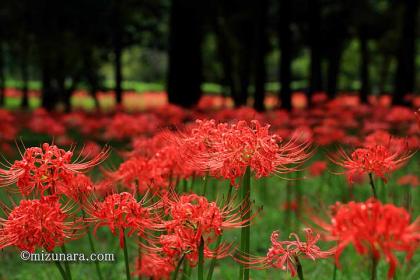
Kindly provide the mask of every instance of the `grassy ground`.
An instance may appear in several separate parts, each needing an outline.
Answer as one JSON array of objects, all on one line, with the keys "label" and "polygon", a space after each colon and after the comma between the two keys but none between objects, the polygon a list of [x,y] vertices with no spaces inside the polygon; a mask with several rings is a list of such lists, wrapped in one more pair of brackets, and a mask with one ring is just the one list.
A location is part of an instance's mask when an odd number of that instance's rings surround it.
[{"label": "grassy ground", "polygon": [[[252,226],[251,246],[253,254],[264,256],[270,244],[269,238],[272,231],[277,230],[281,231],[283,239],[287,239],[289,232],[297,232],[300,236],[308,218],[308,214],[321,215],[322,211],[309,210],[319,206],[326,211],[327,206],[339,201],[350,201],[350,191],[343,176],[334,175],[327,173],[321,177],[313,178],[307,178],[290,182],[278,177],[271,177],[252,182],[252,198],[255,202],[256,207],[263,206],[263,210],[258,216]],[[0,253],[0,262],[3,269],[0,270],[0,279],[61,279],[58,271],[53,263],[31,263],[20,260],[19,251],[13,248],[7,248]],[[125,274],[123,253],[118,244],[118,238],[112,236],[108,229],[101,229],[95,239],[96,252],[116,253],[116,261],[100,264],[105,279],[123,279]],[[356,254],[353,249],[347,248],[341,257],[342,269],[337,271],[337,279],[369,279],[370,267],[370,260]],[[401,206],[406,191],[405,187],[397,186],[395,182],[401,175],[408,173],[418,174],[419,155],[416,155],[404,169],[395,172],[386,186],[379,184],[379,196],[383,201],[392,202]],[[333,279],[333,273],[334,267],[332,259],[315,261],[303,260],[303,268],[306,279]],[[418,252],[409,263],[405,262],[402,255],[398,255],[401,265],[398,269],[395,279],[415,280],[420,279],[420,255]],[[237,279],[239,267],[236,263],[229,259],[218,261],[213,279]],[[93,263],[71,263],[71,269],[74,279],[95,279],[95,267]],[[301,217],[297,219],[297,213],[287,212],[281,209],[289,194],[292,198],[302,196],[301,205],[310,206],[308,212],[302,210]],[[207,198],[214,199],[228,192],[228,181],[222,181],[210,180],[208,184]],[[251,271],[251,279],[291,279],[287,272],[272,269],[264,271]],[[87,236],[66,245],[68,252],[83,252],[90,255]],[[354,186],[353,193],[355,200],[362,201],[366,199],[371,195],[369,186],[366,184]],[[22,136],[27,146],[35,145],[50,140],[46,137],[33,135],[29,132],[24,132]],[[420,212],[420,188],[414,188],[412,192],[413,217],[417,217]],[[239,243],[240,230],[225,231],[224,240]],[[382,259],[378,267],[378,279],[386,279],[388,264]],[[203,183],[202,179],[197,178],[190,189],[199,194],[203,193]],[[137,250],[134,239],[130,237],[129,246],[130,259],[134,260]],[[104,166],[117,166],[121,160],[114,152]],[[6,191],[2,188],[0,195],[2,201],[7,201]],[[191,276],[183,279],[196,279],[196,270],[193,269]],[[98,177],[98,170],[93,170],[93,177]],[[333,244],[323,244],[322,248],[328,248]],[[313,160],[321,157],[320,151]],[[296,176],[303,177],[307,175],[303,173]]]}]

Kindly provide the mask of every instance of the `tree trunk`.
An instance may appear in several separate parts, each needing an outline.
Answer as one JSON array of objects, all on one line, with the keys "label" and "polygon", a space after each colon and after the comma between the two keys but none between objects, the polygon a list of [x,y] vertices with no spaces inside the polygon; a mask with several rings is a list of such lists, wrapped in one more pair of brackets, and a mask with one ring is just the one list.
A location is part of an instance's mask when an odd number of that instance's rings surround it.
[{"label": "tree trunk", "polygon": [[308,105],[310,106],[312,95],[314,93],[323,90],[322,69],[321,60],[322,62],[322,44],[320,39],[321,35],[321,25],[320,4],[320,0],[308,0],[309,4],[309,34],[310,60],[310,77],[308,95]]},{"label": "tree trunk", "polygon": [[367,37],[363,29],[360,33],[360,58],[361,56],[360,63],[360,77],[361,81],[360,96],[360,101],[365,104],[368,103],[368,96],[370,92],[369,77],[369,57],[368,42]]},{"label": "tree trunk", "polygon": [[94,100],[95,106],[96,111],[100,111],[100,104],[97,95],[97,93],[99,89],[99,80],[97,72],[97,69],[98,65],[95,66],[92,48],[88,47],[86,48],[85,48],[83,53],[84,59],[84,71],[87,79],[88,85],[88,91],[90,95]]},{"label": "tree trunk", "polygon": [[202,36],[202,24],[201,26],[202,17],[199,3],[192,0],[172,0],[170,20],[169,51],[169,68],[167,88],[169,102],[175,104],[185,107],[191,107],[197,104],[201,96],[202,68],[201,48]]},{"label": "tree trunk", "polygon": [[290,26],[291,22],[291,2],[287,0],[280,0],[279,23],[279,43],[281,52],[280,65],[280,83],[281,87],[279,99],[281,102],[281,107],[288,110],[292,110],[291,96],[292,92],[291,91],[290,85],[292,77],[291,69],[292,55],[292,34]]},{"label": "tree trunk", "polygon": [[230,96],[234,97],[238,95],[236,87],[234,81],[232,69],[232,59],[229,54],[228,45],[226,42],[222,29],[223,29],[223,26],[218,27],[220,23],[216,23],[216,31],[218,51],[219,55],[222,65],[223,73],[222,84],[228,87],[229,89]]},{"label": "tree trunk", "polygon": [[397,65],[395,85],[393,101],[394,105],[404,105],[404,96],[408,93],[412,93],[414,90],[415,62],[416,20],[418,9],[418,0],[405,0],[404,12],[402,17],[403,21],[403,25],[402,36],[397,56]]},{"label": "tree trunk", "polygon": [[383,58],[379,72],[380,81],[378,86],[379,88],[379,94],[384,94],[386,90],[387,81],[388,81],[390,67],[391,61],[391,57],[387,54],[382,54]]},{"label": "tree trunk", "polygon": [[29,106],[29,91],[28,84],[29,80],[28,61],[28,48],[29,48],[27,40],[24,40],[24,42],[22,46],[21,63],[20,67],[22,80],[22,91],[21,89],[22,96],[21,103],[20,105],[22,109],[27,109]]},{"label": "tree trunk", "polygon": [[265,107],[264,103],[265,97],[266,68],[265,60],[267,49],[268,41],[267,43],[266,23],[268,7],[268,0],[261,0],[257,2],[256,6],[257,16],[256,41],[256,50],[255,73],[255,81],[254,104],[254,108],[258,111],[264,111]]},{"label": "tree trunk", "polygon": [[[122,50],[120,43],[116,43],[114,46],[114,54],[115,58],[114,65],[115,85],[114,92],[115,90],[115,100],[117,105],[121,105],[122,103],[122,78],[123,80],[122,73],[122,66],[121,62]],[[117,42],[118,42],[118,39],[117,38]]]},{"label": "tree trunk", "polygon": [[47,62],[45,61],[44,60],[42,67],[42,107],[46,109],[48,111],[52,111],[54,108],[56,104],[56,96],[52,87],[51,82],[51,71],[49,66]]},{"label": "tree trunk", "polygon": [[114,77],[115,85],[114,89],[115,97],[115,101],[118,108],[122,103],[123,92],[122,85],[123,78],[122,73],[122,62],[121,64],[123,46],[122,43],[122,35],[121,16],[120,6],[121,4],[119,0],[114,0],[114,18],[113,35],[112,33],[113,39],[114,67]]},{"label": "tree trunk", "polygon": [[330,100],[335,98],[337,94],[338,76],[340,70],[341,60],[342,49],[342,45],[340,42],[336,42],[336,44],[334,44],[333,48],[330,49],[328,53],[328,57],[327,90],[328,97]]},{"label": "tree trunk", "polygon": [[0,106],[4,106],[5,104],[5,69],[4,54],[5,48],[3,43],[1,41],[0,44]]}]

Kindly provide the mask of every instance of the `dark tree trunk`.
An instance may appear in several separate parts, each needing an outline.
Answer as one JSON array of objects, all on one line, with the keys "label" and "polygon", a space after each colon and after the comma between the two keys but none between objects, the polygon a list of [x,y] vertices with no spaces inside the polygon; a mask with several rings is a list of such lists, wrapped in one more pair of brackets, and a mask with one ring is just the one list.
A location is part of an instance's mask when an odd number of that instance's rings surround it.
[{"label": "dark tree trunk", "polygon": [[360,101],[365,104],[368,103],[368,96],[370,92],[369,77],[369,59],[368,40],[366,35],[364,31],[362,30],[361,29],[360,36],[360,75],[361,82],[360,95]]},{"label": "dark tree trunk", "polygon": [[200,6],[197,1],[189,0],[173,0],[171,7],[170,24],[169,47],[169,68],[167,89],[169,102],[175,104],[185,107],[191,107],[197,104],[201,96],[202,66],[201,50],[202,34],[202,27],[201,22],[202,18]]},{"label": "dark tree trunk", "polygon": [[115,85],[114,89],[115,97],[115,101],[118,106],[122,104],[123,91],[122,86],[123,77],[122,74],[122,63],[121,63],[123,47],[122,36],[122,31],[121,20],[122,22],[121,7],[122,3],[118,0],[114,0],[113,4],[114,4],[113,14],[114,18],[113,20],[114,22],[112,34],[114,61],[114,79]]},{"label": "dark tree trunk", "polygon": [[321,60],[322,62],[322,41],[320,40],[321,34],[321,25],[320,4],[320,0],[309,0],[309,36],[310,58],[310,77],[308,95],[308,105],[310,105],[313,92],[314,93],[323,90],[322,69]]},{"label": "dark tree trunk", "polygon": [[291,71],[292,53],[292,34],[290,25],[291,21],[290,14],[291,16],[291,1],[285,0],[280,0],[279,23],[279,43],[281,52],[280,65],[280,81],[281,87],[279,99],[281,102],[281,107],[288,110],[292,110],[291,96],[292,92],[291,91],[290,85],[292,77]]},{"label": "dark tree trunk", "polygon": [[240,15],[235,25],[234,33],[237,40],[237,57],[237,81],[239,96],[235,103],[235,107],[246,106],[248,98],[248,93],[251,75],[251,66],[254,61],[253,61],[256,45],[254,32],[256,25],[252,20],[255,16],[254,8],[255,9],[254,1],[248,0],[241,1]]},{"label": "dark tree trunk", "polygon": [[248,49],[246,50],[242,50],[242,54],[240,54],[239,62],[238,67],[239,65],[239,72],[238,70],[239,76],[238,75],[239,82],[238,80],[239,86],[239,97],[236,103],[235,102],[235,107],[247,106],[248,94],[248,90],[249,88],[251,71],[250,58],[252,55],[252,51],[251,53]]},{"label": "dark tree trunk", "polygon": [[51,111],[55,108],[56,102],[56,95],[54,90],[52,86],[51,70],[48,64],[45,60],[42,66],[42,107],[46,109],[47,111]]},{"label": "dark tree trunk", "polygon": [[256,41],[256,50],[255,73],[255,81],[254,104],[254,108],[258,111],[264,111],[265,109],[264,103],[265,97],[266,68],[265,59],[267,51],[268,44],[267,39],[266,27],[266,23],[268,8],[268,0],[261,0],[257,2],[256,6],[257,16]]},{"label": "dark tree trunk", "polygon": [[405,6],[403,16],[403,25],[402,36],[397,56],[397,65],[393,104],[398,105],[404,105],[404,97],[407,93],[411,93],[414,91],[415,61],[416,21],[416,18],[418,10],[418,0],[404,0]]},{"label": "dark tree trunk", "polygon": [[29,90],[28,85],[29,79],[28,58],[28,44],[27,40],[24,40],[24,42],[22,45],[21,63],[20,67],[22,80],[22,90],[21,88],[22,96],[21,103],[20,105],[22,109],[27,109],[29,106]]},{"label": "dark tree trunk", "polygon": [[236,87],[234,81],[232,69],[232,59],[230,55],[229,54],[228,46],[225,39],[223,32],[223,31],[220,30],[223,29],[223,25],[219,27],[219,23],[216,23],[216,30],[218,50],[219,56],[222,64],[223,74],[223,79],[222,83],[229,88],[230,94],[233,98],[234,97],[238,95]]},{"label": "dark tree trunk", "polygon": [[4,45],[1,41],[0,43],[0,106],[4,106],[5,104],[5,72],[4,53],[4,49],[5,51]]},{"label": "dark tree trunk", "polygon": [[84,49],[84,72],[86,73],[86,77],[88,84],[88,91],[90,95],[94,100],[96,110],[100,111],[100,106],[99,101],[97,95],[97,93],[99,89],[99,79],[96,67],[94,65],[94,60],[92,50],[90,47],[88,47]]},{"label": "dark tree trunk", "polygon": [[115,98],[117,106],[122,104],[122,78],[123,80],[122,73],[122,66],[121,61],[122,51],[121,44],[116,42],[120,41],[117,39],[114,46],[114,54],[115,58],[114,65],[115,85],[114,92],[115,90]]},{"label": "dark tree trunk", "polygon": [[335,98],[337,94],[338,80],[338,76],[340,69],[341,61],[342,47],[341,43],[337,42],[338,43],[334,45],[334,47],[329,50],[328,53],[327,57],[328,61],[327,78],[327,91],[328,97],[330,100]]},{"label": "dark tree trunk", "polygon": [[380,81],[378,86],[379,88],[379,94],[384,94],[385,92],[390,70],[391,58],[388,54],[384,54],[383,57],[383,58],[379,72]]}]

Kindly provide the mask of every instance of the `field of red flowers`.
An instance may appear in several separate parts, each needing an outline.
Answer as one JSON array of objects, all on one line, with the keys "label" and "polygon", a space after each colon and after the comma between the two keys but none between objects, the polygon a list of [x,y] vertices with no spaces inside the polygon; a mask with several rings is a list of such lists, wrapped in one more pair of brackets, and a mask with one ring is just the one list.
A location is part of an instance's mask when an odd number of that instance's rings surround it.
[{"label": "field of red flowers", "polygon": [[[0,110],[0,148],[3,158],[0,170],[0,260],[4,269],[0,271],[0,279],[125,279],[290,279],[420,279],[420,198],[419,183],[420,111],[404,107],[392,107],[385,104],[363,105],[346,95],[327,103],[321,97],[312,109],[296,109],[291,112],[276,110],[259,113],[249,108],[234,109],[216,105],[217,97],[205,99],[197,109],[188,111],[171,105],[154,106],[140,112],[50,113],[39,108],[29,113]],[[21,251],[36,252],[79,253],[105,252],[116,254],[114,262],[52,262],[45,263],[22,261],[19,256]]]}]

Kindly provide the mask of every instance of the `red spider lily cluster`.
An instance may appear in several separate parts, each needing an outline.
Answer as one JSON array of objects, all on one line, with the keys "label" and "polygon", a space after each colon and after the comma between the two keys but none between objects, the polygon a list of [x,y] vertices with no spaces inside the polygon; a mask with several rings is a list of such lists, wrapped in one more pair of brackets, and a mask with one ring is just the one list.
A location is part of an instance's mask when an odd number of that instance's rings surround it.
[{"label": "red spider lily cluster", "polygon": [[[273,231],[267,255],[256,256],[239,248],[239,242],[225,240],[225,231],[249,228],[252,220],[265,218],[255,208],[244,186],[262,182],[268,187],[272,177],[287,181],[287,189],[292,189],[294,196],[287,195],[287,201],[279,201],[279,215],[288,214],[301,218],[305,188],[317,179],[327,186],[331,183],[330,174],[346,174],[349,190],[359,183],[362,188],[366,177],[380,179],[389,186],[406,190],[405,200],[411,200],[411,192],[420,182],[417,174],[404,173],[404,169],[420,146],[420,132],[418,115],[408,108],[355,106],[354,102],[342,97],[326,104],[319,95],[316,107],[306,111],[295,110],[291,112],[275,110],[260,114],[249,108],[212,110],[208,108],[186,111],[174,106],[149,109],[141,113],[104,113],[95,115],[81,112],[62,114],[37,110],[30,115],[19,115],[0,109],[0,149],[7,152],[23,128],[38,134],[47,134],[54,137],[54,143],[18,150],[18,160],[5,162],[0,170],[0,185],[12,202],[0,204],[4,214],[0,219],[0,248],[15,247],[32,252],[39,250],[53,251],[72,240],[103,231],[115,238],[126,253],[127,245],[135,242],[139,250],[134,266],[134,275],[156,279],[176,278],[178,271],[202,266],[200,258],[215,260],[232,257],[245,269],[280,269],[300,278],[306,258],[313,261],[335,256],[337,265],[346,248],[352,244],[360,255],[389,263],[388,277],[392,278],[399,264],[395,253],[406,253],[407,263],[420,246],[420,225],[408,203],[400,209],[398,198],[387,204],[380,202],[380,198],[358,198],[351,193],[331,208],[331,217],[327,220],[311,215],[317,227],[303,229],[307,240],[301,240],[297,234],[291,233],[288,240],[281,241],[279,231]],[[104,162],[111,152],[109,148],[102,148],[102,142],[117,147],[112,153],[123,160],[119,164]],[[71,135],[86,137],[85,145],[78,151]],[[297,232],[296,228],[278,220],[281,232]],[[206,197],[206,187],[219,192],[215,202]],[[230,187],[227,198],[220,194],[224,180]],[[324,251],[320,241],[331,242]],[[197,188],[197,182],[203,183],[203,188]],[[94,168],[95,176],[89,173]]]},{"label": "red spider lily cluster", "polygon": [[231,125],[227,123],[217,123],[213,120],[208,121],[197,121],[197,127],[194,127],[189,133],[182,135],[177,139],[185,162],[195,169],[203,172],[208,171],[212,176],[225,178],[230,180],[232,185],[236,185],[235,180],[243,176],[247,167],[254,171],[257,178],[263,177],[278,173],[286,173],[296,171],[296,167],[307,159],[310,154],[308,150],[311,144],[307,141],[300,141],[300,137],[294,136],[290,141],[285,141],[280,137],[275,134],[269,134],[269,125],[262,126],[256,119],[250,123],[243,120]]},{"label": "red spider lily cluster", "polygon": [[337,263],[344,249],[350,244],[354,246],[359,254],[372,256],[377,260],[383,254],[390,265],[388,273],[389,278],[393,278],[398,261],[395,252],[406,252],[406,261],[409,261],[416,249],[418,248],[420,240],[420,221],[418,218],[412,223],[410,215],[404,208],[399,208],[392,204],[384,204],[374,199],[370,199],[365,202],[350,202],[346,204],[337,203],[333,208],[333,213],[330,223],[317,219],[316,220],[319,224],[326,232],[327,237],[331,240],[337,241],[337,248],[335,256]]},{"label": "red spider lily cluster", "polygon": [[39,199],[29,200],[21,200],[19,205],[12,209],[8,215],[7,219],[1,219],[0,240],[0,249],[4,248],[8,246],[15,246],[19,248],[33,253],[38,248],[43,248],[49,251],[77,237],[77,232],[81,227],[81,221],[78,219],[73,219],[69,211],[72,209],[67,205],[62,205],[57,196],[45,196]]},{"label": "red spider lily cluster", "polygon": [[354,183],[354,177],[359,177],[368,174],[373,174],[386,182],[389,175],[407,161],[411,157],[410,152],[406,147],[392,152],[390,148],[380,145],[377,145],[366,148],[359,148],[352,152],[350,156],[345,154],[345,152],[341,151],[342,161],[332,160],[346,169],[346,174],[350,183]]},{"label": "red spider lily cluster", "polygon": [[204,256],[207,258],[224,258],[229,255],[231,244],[221,244],[212,251],[209,247],[210,244],[216,241],[216,237],[221,235],[224,230],[238,228],[249,222],[249,220],[241,220],[241,216],[251,209],[244,209],[240,212],[229,204],[227,204],[221,208],[214,202],[210,202],[204,197],[193,194],[182,195],[173,199],[164,198],[165,210],[170,219],[163,223],[166,230],[167,234],[160,236],[159,243],[164,254],[172,259],[178,259],[184,255],[188,259],[191,266],[196,266],[198,259],[198,250],[201,242],[204,242]]},{"label": "red spider lily cluster", "polygon": [[311,228],[305,228],[304,230],[306,238],[306,242],[302,242],[297,234],[291,232],[290,237],[295,237],[295,240],[279,241],[278,239],[280,235],[279,231],[274,231],[271,235],[271,246],[268,250],[266,257],[247,257],[246,255],[244,263],[249,266],[258,269],[265,269],[269,267],[289,271],[292,277],[297,276],[297,268],[300,264],[299,257],[302,257],[310,259],[314,261],[317,259],[327,258],[334,254],[336,249],[334,248],[323,251],[317,244],[317,243],[320,238],[320,234],[315,234]]}]

